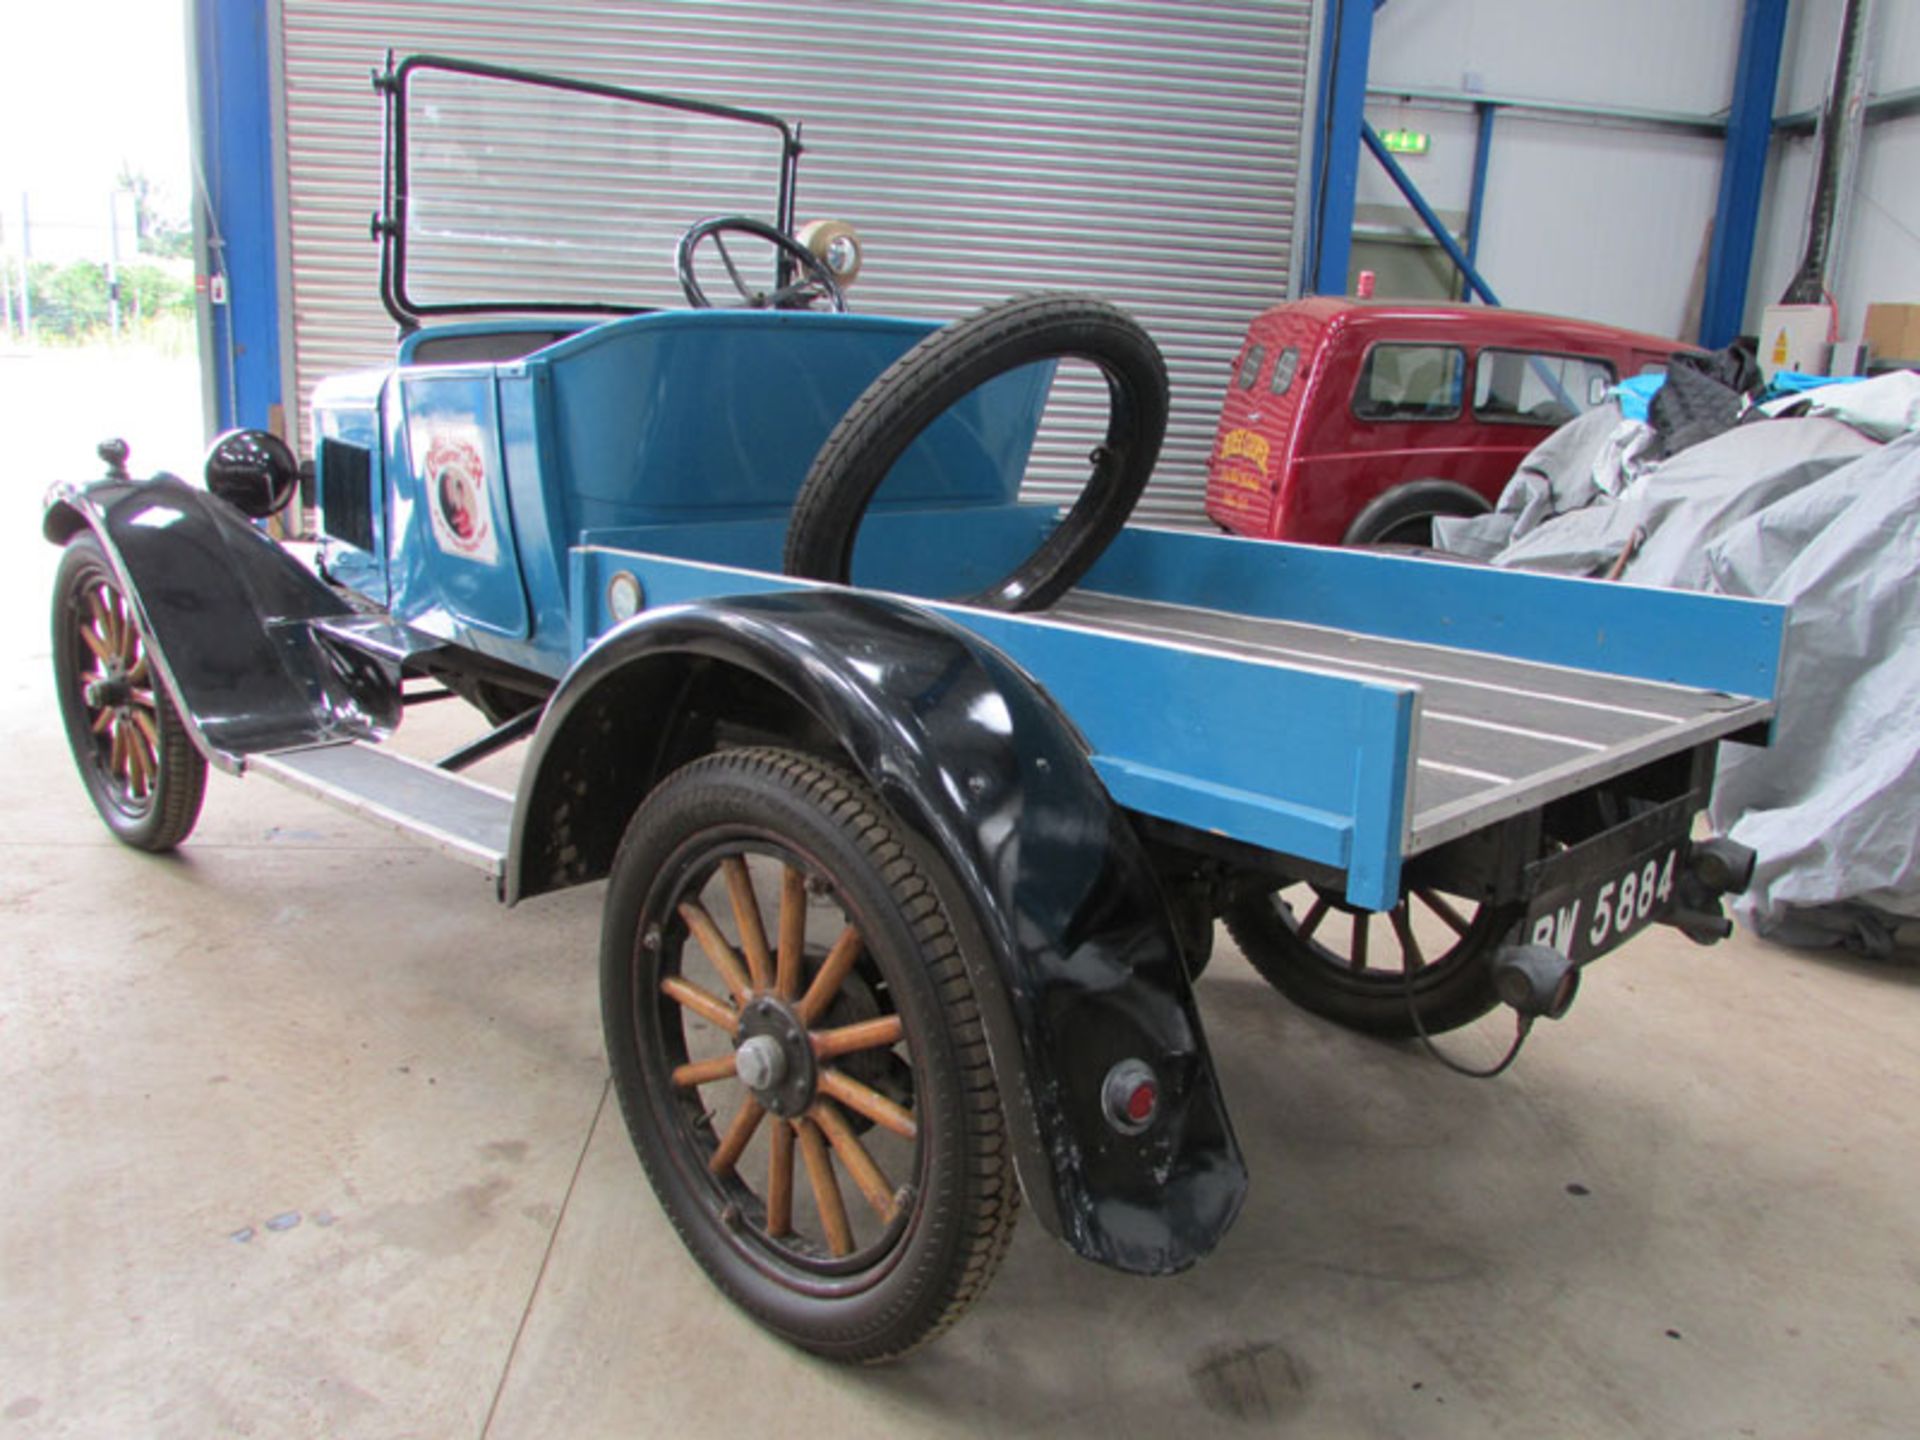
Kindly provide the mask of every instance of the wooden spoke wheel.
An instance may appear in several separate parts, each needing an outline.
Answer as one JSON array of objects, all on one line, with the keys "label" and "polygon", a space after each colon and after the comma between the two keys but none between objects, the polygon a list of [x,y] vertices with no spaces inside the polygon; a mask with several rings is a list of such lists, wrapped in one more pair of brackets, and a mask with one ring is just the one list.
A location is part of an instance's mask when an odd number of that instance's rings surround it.
[{"label": "wooden spoke wheel", "polygon": [[978,1009],[958,945],[923,865],[908,854],[876,796],[847,774],[786,751],[728,751],[690,764],[659,786],[634,817],[613,868],[603,943],[603,1010],[612,1072],[633,1139],[658,1195],[689,1249],[723,1290],[764,1325],[805,1348],[840,1359],[887,1360],[917,1346],[950,1323],[984,1290],[1012,1232],[1017,1193]]},{"label": "wooden spoke wheel", "polygon": [[57,573],[52,620],[52,645],[59,701],[73,757],[96,810],[118,838],[137,848],[157,852],[174,848],[193,830],[204,795],[207,763],[193,745],[154,664],[134,610],[93,534],[84,532],[69,543]]},{"label": "wooden spoke wheel", "polygon": [[1407,1038],[1417,1033],[1413,1015],[1430,1035],[1461,1027],[1487,1013],[1497,1002],[1490,971],[1490,959],[1519,916],[1513,908],[1473,902],[1429,889],[1410,889],[1391,912],[1370,912],[1350,906],[1335,892],[1304,884],[1251,896],[1228,907],[1223,918],[1241,951],[1266,981],[1305,1009],[1353,1029],[1386,1037]]}]

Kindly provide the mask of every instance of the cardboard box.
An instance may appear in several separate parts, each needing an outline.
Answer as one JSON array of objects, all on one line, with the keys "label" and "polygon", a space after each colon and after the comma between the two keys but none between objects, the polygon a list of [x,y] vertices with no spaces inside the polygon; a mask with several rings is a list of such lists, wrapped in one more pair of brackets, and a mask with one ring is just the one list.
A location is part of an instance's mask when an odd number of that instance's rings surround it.
[{"label": "cardboard box", "polygon": [[1863,336],[1874,360],[1920,361],[1920,303],[1877,303],[1868,305]]},{"label": "cardboard box", "polygon": [[1764,310],[1758,358],[1763,376],[1769,381],[1781,370],[1817,375],[1826,374],[1828,338],[1834,313],[1828,305],[1781,305],[1768,305]]}]

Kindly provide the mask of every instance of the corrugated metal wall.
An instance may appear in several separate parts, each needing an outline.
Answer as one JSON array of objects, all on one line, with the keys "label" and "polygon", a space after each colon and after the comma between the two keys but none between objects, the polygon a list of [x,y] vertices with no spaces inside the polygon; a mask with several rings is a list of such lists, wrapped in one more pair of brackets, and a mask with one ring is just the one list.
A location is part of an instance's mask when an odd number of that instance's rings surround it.
[{"label": "corrugated metal wall", "polygon": [[[850,218],[867,239],[867,267],[851,298],[861,311],[952,318],[1020,290],[1061,287],[1100,293],[1136,313],[1166,351],[1174,381],[1170,441],[1140,517],[1196,523],[1216,408],[1246,319],[1286,293],[1303,130],[1311,0],[1103,0],[1039,5],[975,0],[845,0],[828,7],[767,0],[673,0],[588,6],[527,0],[281,0],[295,363],[302,418],[317,378],[391,355],[392,325],[379,306],[368,218],[379,202],[379,109],[367,78],[388,47],[481,59],[771,110],[805,123],[798,216]],[[1037,458],[1034,494],[1084,479],[1085,464]],[[1087,389],[1065,384],[1061,407],[1069,421]]]}]

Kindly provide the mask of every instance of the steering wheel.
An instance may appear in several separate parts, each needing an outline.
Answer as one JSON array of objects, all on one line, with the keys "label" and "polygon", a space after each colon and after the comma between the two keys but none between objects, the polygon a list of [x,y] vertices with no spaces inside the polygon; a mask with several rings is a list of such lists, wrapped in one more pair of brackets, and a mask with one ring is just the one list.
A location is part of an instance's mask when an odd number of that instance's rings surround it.
[{"label": "steering wheel", "polygon": [[[695,273],[695,249],[710,236],[731,281],[749,309],[805,309],[823,295],[837,312],[847,311],[844,293],[831,267],[800,241],[771,225],[751,217],[723,216],[701,220],[684,231],[676,250],[676,274],[689,304],[696,308],[714,308]],[[770,292],[756,289],[744,278],[720,237],[729,233],[744,234],[769,243],[799,264],[800,277]]]}]

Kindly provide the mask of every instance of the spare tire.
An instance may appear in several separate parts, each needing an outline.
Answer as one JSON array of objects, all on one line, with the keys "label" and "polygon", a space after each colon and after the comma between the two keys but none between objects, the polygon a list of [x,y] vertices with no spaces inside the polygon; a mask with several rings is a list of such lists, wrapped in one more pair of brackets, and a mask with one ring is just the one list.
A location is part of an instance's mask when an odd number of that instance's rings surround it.
[{"label": "spare tire", "polygon": [[1080,496],[1032,554],[996,583],[965,600],[1005,611],[1046,607],[1080,579],[1124,525],[1153,471],[1168,422],[1168,384],[1165,363],[1154,341],[1136,321],[1107,302],[1072,294],[1037,292],[1002,302],[930,334],[881,374],[838,422],[814,461],[796,499],[785,546],[784,569],[791,576],[849,584],[855,543],[862,517],[891,468],[918,436],[965,395],[1004,373],[1038,362],[1071,358],[1093,363],[1107,380],[1111,407],[1105,440],[1092,454],[1093,469]]}]

